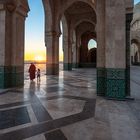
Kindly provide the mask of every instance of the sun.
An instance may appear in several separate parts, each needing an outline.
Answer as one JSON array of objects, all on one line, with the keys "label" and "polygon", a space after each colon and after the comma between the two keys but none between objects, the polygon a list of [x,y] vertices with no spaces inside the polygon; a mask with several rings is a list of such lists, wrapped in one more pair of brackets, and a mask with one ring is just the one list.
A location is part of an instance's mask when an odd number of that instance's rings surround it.
[{"label": "sun", "polygon": [[35,56],[35,61],[43,61],[43,59],[44,61],[43,56]]}]

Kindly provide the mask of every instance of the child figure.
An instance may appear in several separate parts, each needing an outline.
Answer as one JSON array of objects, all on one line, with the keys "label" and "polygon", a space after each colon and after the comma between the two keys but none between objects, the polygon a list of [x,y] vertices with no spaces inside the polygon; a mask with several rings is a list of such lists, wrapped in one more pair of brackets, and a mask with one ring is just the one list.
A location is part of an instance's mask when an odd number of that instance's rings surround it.
[{"label": "child figure", "polygon": [[40,82],[40,69],[37,69],[37,82]]}]

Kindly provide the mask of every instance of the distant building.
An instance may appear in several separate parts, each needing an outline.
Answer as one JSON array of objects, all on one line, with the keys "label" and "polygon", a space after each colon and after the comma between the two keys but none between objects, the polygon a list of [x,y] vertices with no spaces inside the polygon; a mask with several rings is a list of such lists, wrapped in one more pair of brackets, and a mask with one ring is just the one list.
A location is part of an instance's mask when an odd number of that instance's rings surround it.
[{"label": "distant building", "polygon": [[139,3],[135,5],[134,10],[133,20],[131,24],[131,64],[136,65],[140,65],[140,1]]}]

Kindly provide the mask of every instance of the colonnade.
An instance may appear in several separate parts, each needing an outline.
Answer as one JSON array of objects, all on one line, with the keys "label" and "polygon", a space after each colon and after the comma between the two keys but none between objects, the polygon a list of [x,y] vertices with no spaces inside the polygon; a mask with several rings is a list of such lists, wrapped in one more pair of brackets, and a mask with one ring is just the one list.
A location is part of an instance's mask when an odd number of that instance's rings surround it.
[{"label": "colonnade", "polygon": [[[63,39],[64,61],[64,70],[72,70],[72,67],[78,67],[80,63],[80,48],[82,44],[82,50],[87,50],[84,46],[90,38],[94,38],[97,42],[98,45],[97,50],[97,95],[102,95],[108,98],[120,99],[124,99],[128,95],[130,95],[130,91],[127,89],[131,86],[129,85],[130,79],[126,77],[130,77],[130,67],[129,63],[130,59],[130,25],[132,18],[133,0],[118,0],[120,1],[112,0],[64,0],[66,1],[60,0],[57,1],[53,0],[42,0],[43,2],[45,14],[45,40],[47,55],[47,75],[59,75],[59,38],[62,32],[60,28],[60,21],[62,21],[63,29]],[[0,42],[0,81],[1,79],[0,88],[12,87],[23,84],[23,80],[24,42],[24,29],[25,19],[29,10],[29,8],[27,0],[17,0],[19,1],[11,0],[0,0],[0,31],[1,35]],[[84,57],[81,57],[82,61],[81,63],[85,62]],[[87,55],[82,51],[82,56]],[[14,79],[16,76],[16,80]]]}]

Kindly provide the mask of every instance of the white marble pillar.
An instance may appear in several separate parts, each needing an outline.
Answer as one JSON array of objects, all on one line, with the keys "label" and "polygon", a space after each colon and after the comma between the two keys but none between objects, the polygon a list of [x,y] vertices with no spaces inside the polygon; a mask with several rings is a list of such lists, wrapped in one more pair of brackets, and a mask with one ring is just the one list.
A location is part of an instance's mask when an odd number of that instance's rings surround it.
[{"label": "white marble pillar", "polygon": [[[105,15],[106,13],[105,19],[106,17],[105,28],[106,33],[105,36],[105,58],[106,78],[106,94],[105,92],[106,97],[110,98],[119,99],[124,99],[126,96],[126,52],[126,12],[124,0],[118,0],[120,1],[112,0],[106,0],[106,6]],[[119,10],[119,14],[118,12]]]},{"label": "white marble pillar", "polygon": [[77,54],[77,49],[76,42],[73,42],[73,62],[72,60],[73,64],[73,68],[77,68],[78,67]]},{"label": "white marble pillar", "polygon": [[64,61],[63,59],[64,63],[63,61],[64,65],[64,70],[68,70],[67,65],[69,61],[68,60],[69,57],[68,52],[68,37],[69,36],[65,35],[63,37],[63,45],[64,57]]},{"label": "white marble pillar", "polygon": [[51,32],[46,32],[45,37],[47,38],[45,39],[46,41],[47,58],[47,69],[46,67],[47,71],[47,75],[55,75],[59,74],[59,41],[60,33],[53,31],[49,31]]},{"label": "white marble pillar", "polygon": [[24,81],[24,39],[25,21],[25,17],[26,17],[29,10],[28,4],[26,0],[22,0],[17,1],[11,0],[10,2],[5,0],[6,1],[0,1],[0,32],[1,36],[0,41],[0,72],[1,70],[0,75],[1,81],[0,88],[5,88],[19,86],[19,85],[23,85]]},{"label": "white marble pillar", "polygon": [[68,36],[67,40],[66,38],[67,42],[65,40],[64,45],[64,70],[72,70],[72,42],[70,36]]}]

